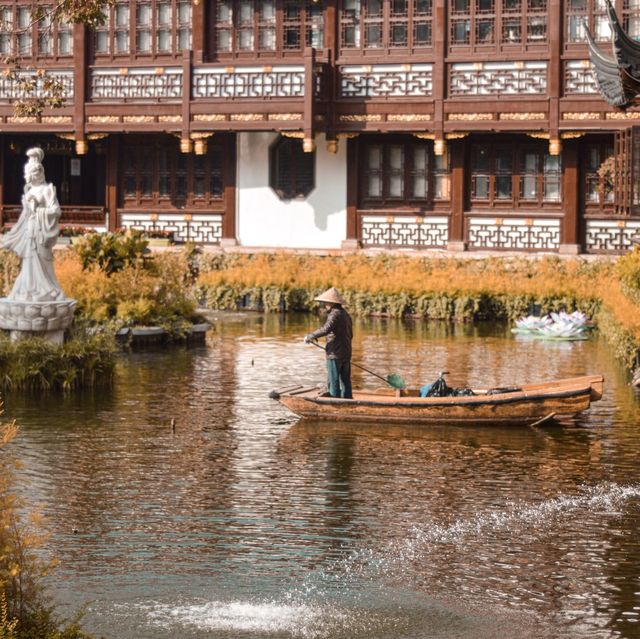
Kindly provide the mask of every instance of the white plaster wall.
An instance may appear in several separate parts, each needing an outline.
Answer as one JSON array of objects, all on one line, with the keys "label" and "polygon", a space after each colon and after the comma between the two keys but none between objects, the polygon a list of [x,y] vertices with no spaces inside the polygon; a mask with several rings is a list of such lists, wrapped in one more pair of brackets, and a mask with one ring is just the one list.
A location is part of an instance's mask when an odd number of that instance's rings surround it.
[{"label": "white plaster wall", "polygon": [[281,201],[269,185],[269,147],[278,135],[270,132],[245,133],[237,135],[237,237],[240,245],[248,247],[304,248],[330,249],[339,248],[346,235],[346,142],[340,142],[337,155],[328,153],[324,136],[317,136],[315,187],[305,200]]}]

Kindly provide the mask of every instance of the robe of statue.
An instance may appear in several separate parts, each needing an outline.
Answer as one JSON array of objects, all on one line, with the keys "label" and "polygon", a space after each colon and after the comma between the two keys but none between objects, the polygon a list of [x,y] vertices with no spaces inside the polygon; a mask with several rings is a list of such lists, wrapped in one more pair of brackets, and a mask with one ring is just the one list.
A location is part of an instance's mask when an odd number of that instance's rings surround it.
[{"label": "robe of statue", "polygon": [[2,247],[14,251],[22,260],[21,270],[8,297],[9,300],[42,302],[59,300],[64,298],[53,267],[53,253],[52,248],[56,243],[59,232],[58,222],[61,212],[54,185],[44,182],[37,184],[28,184],[22,199],[22,212],[16,224],[2,238],[1,243]]}]

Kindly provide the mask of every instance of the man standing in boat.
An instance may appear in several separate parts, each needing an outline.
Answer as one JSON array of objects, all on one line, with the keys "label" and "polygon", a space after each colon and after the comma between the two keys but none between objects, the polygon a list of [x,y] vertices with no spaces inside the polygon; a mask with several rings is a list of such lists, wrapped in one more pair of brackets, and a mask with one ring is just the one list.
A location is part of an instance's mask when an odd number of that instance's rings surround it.
[{"label": "man standing in boat", "polygon": [[336,288],[332,287],[314,299],[319,302],[324,302],[329,314],[324,325],[304,338],[304,343],[309,343],[321,337],[326,336],[326,359],[329,394],[333,397],[352,399],[351,373],[352,337],[352,320],[347,311],[343,308],[344,300]]}]

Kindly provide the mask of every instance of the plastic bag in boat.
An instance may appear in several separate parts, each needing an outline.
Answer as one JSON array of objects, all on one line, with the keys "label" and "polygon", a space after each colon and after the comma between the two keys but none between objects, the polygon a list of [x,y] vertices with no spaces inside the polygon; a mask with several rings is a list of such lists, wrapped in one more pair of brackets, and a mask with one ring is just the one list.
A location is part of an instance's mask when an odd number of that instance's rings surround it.
[{"label": "plastic bag in boat", "polygon": [[420,389],[420,397],[436,397],[459,396],[465,396],[474,395],[473,389],[467,388],[453,388],[448,386],[443,376],[440,376],[434,383],[424,385]]}]

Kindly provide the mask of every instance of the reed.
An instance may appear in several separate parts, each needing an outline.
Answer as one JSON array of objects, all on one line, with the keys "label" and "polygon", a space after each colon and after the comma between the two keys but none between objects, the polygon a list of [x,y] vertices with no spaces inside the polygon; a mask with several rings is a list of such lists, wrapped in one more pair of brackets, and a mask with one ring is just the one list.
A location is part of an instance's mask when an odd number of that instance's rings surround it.
[{"label": "reed", "polygon": [[0,387],[3,391],[24,390],[32,392],[52,391],[68,391],[81,388],[92,388],[111,384],[114,370],[117,348],[113,334],[109,332],[104,332],[92,334],[76,329],[62,346],[53,344],[45,339],[36,337],[15,342],[4,336],[0,338]]}]

